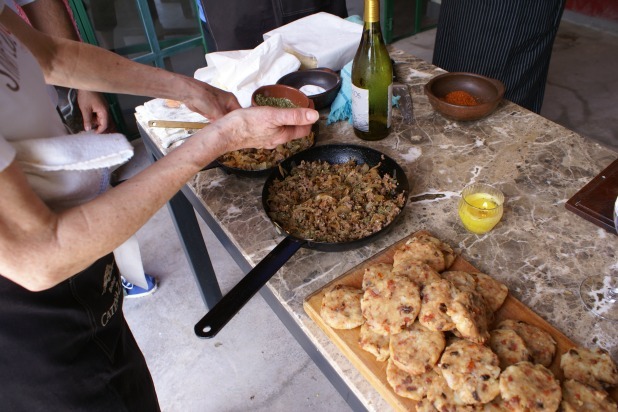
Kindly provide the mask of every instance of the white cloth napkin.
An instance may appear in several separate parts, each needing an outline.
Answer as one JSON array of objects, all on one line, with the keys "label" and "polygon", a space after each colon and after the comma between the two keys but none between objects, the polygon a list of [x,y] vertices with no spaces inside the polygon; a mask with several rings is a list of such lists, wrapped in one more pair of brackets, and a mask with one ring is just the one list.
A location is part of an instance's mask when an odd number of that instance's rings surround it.
[{"label": "white cloth napkin", "polygon": [[302,64],[302,69],[321,67],[326,67],[336,71],[341,70],[345,64],[352,60],[360,42],[363,26],[325,12],[321,12],[302,18],[263,34],[265,40],[277,34],[281,35],[283,39],[284,49],[298,57]]},{"label": "white cloth napkin", "polygon": [[[147,102],[142,106],[135,107],[135,116],[137,121],[141,123],[146,127],[149,120],[166,120],[189,121],[206,121],[200,114],[201,120],[196,120],[194,116],[182,114],[185,112],[178,112],[173,109],[161,109],[157,103],[151,104],[147,104],[155,101]],[[165,149],[169,148],[177,142],[181,142],[185,139],[193,134],[195,130],[190,131],[184,128],[173,128],[153,127],[148,129],[149,135],[158,140],[161,146]],[[154,106],[156,113],[150,111]],[[197,113],[191,112],[192,113],[197,115]]]},{"label": "white cloth napkin", "polygon": [[179,121],[202,122],[208,122],[208,119],[198,113],[194,112],[186,107],[183,103],[157,98],[146,102],[145,101],[144,106],[153,117],[147,120],[172,120]]},{"label": "white cloth napkin", "polygon": [[279,78],[291,72],[298,70],[301,62],[294,56],[284,50],[281,36],[273,35],[254,49],[208,53],[206,57],[207,67],[198,69],[194,74],[195,78],[219,88],[234,93],[242,107],[249,107],[251,103],[251,95],[260,86],[276,83]]}]

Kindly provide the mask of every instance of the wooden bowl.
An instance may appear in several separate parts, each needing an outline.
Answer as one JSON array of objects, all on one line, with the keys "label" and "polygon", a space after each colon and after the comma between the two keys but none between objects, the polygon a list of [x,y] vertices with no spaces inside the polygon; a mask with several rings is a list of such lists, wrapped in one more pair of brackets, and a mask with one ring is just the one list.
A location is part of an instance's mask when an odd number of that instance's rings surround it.
[{"label": "wooden bowl", "polygon": [[339,75],[333,70],[326,68],[311,69],[292,72],[280,78],[276,83],[290,86],[300,90],[303,87],[309,85],[318,86],[326,90],[321,93],[310,95],[309,96],[314,103],[316,111],[331,105],[337,95],[341,87],[341,80]]},{"label": "wooden bowl", "polygon": [[255,97],[260,94],[265,97],[280,98],[285,98],[291,101],[296,107],[306,108],[313,107],[311,100],[306,95],[296,88],[290,86],[278,84],[268,85],[262,86],[255,90],[251,98],[251,102],[252,106],[259,106],[256,102]]},{"label": "wooden bowl", "polygon": [[[505,91],[503,83],[498,80],[489,78],[478,74],[463,72],[453,72],[439,75],[434,77],[425,85],[424,90],[432,107],[443,116],[449,119],[459,121],[471,121],[481,119],[491,114],[497,107],[502,100]],[[444,99],[447,94],[454,91],[465,91],[474,97],[478,103],[477,105],[469,106],[458,105],[446,102]]]}]

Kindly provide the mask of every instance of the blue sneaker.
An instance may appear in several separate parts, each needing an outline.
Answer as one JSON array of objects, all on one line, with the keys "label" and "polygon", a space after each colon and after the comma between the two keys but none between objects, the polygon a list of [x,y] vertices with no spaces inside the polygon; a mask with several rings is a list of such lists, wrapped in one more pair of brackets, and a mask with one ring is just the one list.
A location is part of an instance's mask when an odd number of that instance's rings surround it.
[{"label": "blue sneaker", "polygon": [[123,277],[121,277],[122,285],[124,290],[124,294],[125,298],[136,298],[146,296],[154,293],[157,288],[158,284],[157,279],[147,274],[145,276],[147,283],[148,287],[145,289],[133,284],[129,282]]}]

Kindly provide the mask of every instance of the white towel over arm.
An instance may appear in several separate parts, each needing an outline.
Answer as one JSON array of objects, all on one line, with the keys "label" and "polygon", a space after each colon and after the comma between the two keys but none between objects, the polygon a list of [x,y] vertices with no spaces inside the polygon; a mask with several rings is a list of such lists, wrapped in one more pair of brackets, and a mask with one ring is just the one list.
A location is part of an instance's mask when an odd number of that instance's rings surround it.
[{"label": "white towel over arm", "polygon": [[21,140],[11,142],[17,153],[16,158],[36,193],[54,210],[64,209],[90,200],[109,189],[110,173],[133,156],[133,147],[122,134],[105,134],[99,135],[91,132],[71,135]]},{"label": "white towel over arm", "polygon": [[[16,150],[16,158],[34,190],[52,209],[59,210],[87,202],[109,189],[111,173],[118,167],[126,162],[133,156],[134,148],[122,134],[96,134],[91,131],[77,134],[15,141],[10,143]],[[114,250],[117,264],[123,276],[138,286],[147,287],[137,242],[134,236]]]}]

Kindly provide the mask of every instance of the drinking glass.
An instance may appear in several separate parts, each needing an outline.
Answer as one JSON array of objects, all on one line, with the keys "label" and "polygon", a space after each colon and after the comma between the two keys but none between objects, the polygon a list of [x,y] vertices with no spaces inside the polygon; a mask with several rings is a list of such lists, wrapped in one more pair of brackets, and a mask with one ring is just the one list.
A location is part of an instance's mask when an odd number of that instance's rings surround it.
[{"label": "drinking glass", "polygon": [[465,187],[462,191],[461,197],[458,208],[458,212],[461,222],[468,231],[478,234],[483,234],[493,229],[501,219],[503,212],[504,195],[500,190],[490,185],[481,183],[475,183]]},{"label": "drinking glass", "polygon": [[613,321],[618,321],[618,276],[614,275],[591,275],[583,280],[580,286],[580,297],[586,309],[592,312],[601,318]]}]

